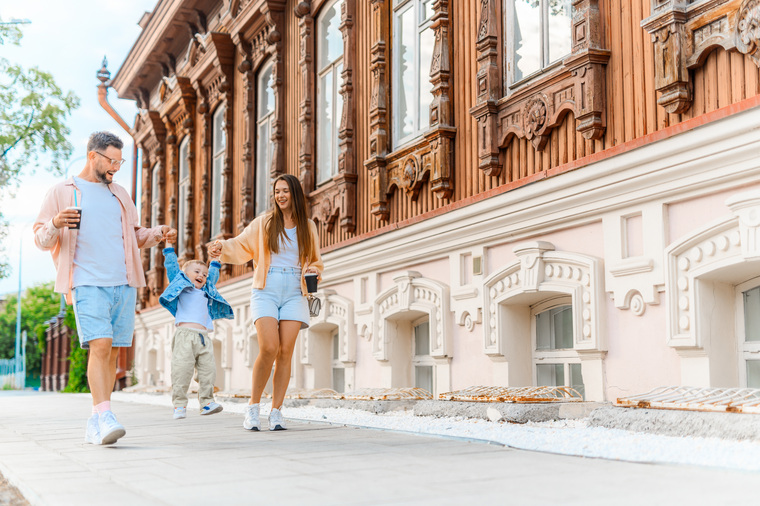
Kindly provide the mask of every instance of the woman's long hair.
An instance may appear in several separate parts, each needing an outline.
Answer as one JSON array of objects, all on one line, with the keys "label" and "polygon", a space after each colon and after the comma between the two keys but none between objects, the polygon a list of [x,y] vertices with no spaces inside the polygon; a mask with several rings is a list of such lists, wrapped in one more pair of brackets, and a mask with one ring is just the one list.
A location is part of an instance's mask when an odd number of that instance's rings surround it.
[{"label": "woman's long hair", "polygon": [[[278,176],[273,182],[272,187],[273,196],[276,184],[280,181],[285,181],[289,188],[291,205],[297,228],[297,238],[300,264],[304,266],[313,255],[313,245],[308,221],[306,199],[299,180],[294,175],[286,174]],[[285,230],[283,213],[275,200],[271,216],[266,225],[266,239],[269,250],[273,253],[279,253],[280,237],[284,241],[288,240]]]}]

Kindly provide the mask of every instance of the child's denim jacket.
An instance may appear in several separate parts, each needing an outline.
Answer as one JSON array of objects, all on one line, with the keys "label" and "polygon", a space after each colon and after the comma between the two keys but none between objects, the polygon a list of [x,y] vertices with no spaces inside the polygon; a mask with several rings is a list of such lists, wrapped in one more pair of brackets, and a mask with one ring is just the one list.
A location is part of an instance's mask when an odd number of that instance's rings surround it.
[{"label": "child's denim jacket", "polygon": [[[176,254],[173,247],[168,247],[163,250],[165,258],[164,264],[170,284],[164,291],[159,299],[160,304],[176,316],[179,295],[186,288],[195,286],[180,268]],[[233,319],[234,315],[231,306],[218,292],[215,285],[218,280],[221,263],[214,259],[209,267],[206,283],[202,289],[208,298],[208,306],[209,314],[212,320],[221,319]]]}]

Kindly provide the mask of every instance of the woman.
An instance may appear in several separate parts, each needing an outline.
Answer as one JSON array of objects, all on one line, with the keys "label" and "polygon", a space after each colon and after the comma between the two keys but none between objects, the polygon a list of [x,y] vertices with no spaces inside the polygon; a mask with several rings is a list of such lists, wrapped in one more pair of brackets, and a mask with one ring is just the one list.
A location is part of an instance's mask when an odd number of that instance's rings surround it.
[{"label": "woman", "polygon": [[222,262],[240,264],[253,260],[254,270],[251,303],[251,316],[256,326],[259,348],[252,375],[252,392],[243,425],[245,429],[259,431],[261,426],[259,419],[260,399],[274,363],[273,398],[269,421],[269,430],[282,430],[286,429],[281,410],[291,373],[291,360],[298,332],[309,325],[309,314],[304,273],[322,274],[323,264],[319,251],[316,225],[307,216],[306,201],[299,180],[291,175],[282,175],[275,179],[273,187],[275,205],[273,210],[257,218],[237,237],[227,240],[214,242],[209,248],[209,254],[215,256],[220,254]]}]

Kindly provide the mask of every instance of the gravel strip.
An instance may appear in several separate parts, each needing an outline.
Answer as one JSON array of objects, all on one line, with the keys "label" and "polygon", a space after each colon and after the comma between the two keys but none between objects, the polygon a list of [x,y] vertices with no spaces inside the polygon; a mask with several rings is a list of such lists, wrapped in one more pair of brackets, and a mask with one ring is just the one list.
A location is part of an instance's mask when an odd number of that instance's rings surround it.
[{"label": "gravel strip", "polygon": [[[669,436],[590,426],[587,418],[516,424],[500,421],[454,417],[415,416],[411,411],[397,411],[377,414],[353,409],[308,406],[296,407],[285,406],[283,413],[286,419],[343,425],[490,442],[521,449],[577,456],[634,462],[682,464],[747,471],[760,472],[760,441],[733,441],[715,438],[684,436]],[[167,406],[167,416],[171,416],[171,399],[169,395],[158,395],[116,392],[111,398],[118,401]],[[246,403],[220,401],[226,412],[242,414]],[[261,418],[264,426],[269,410],[269,404],[262,403]],[[198,407],[197,400],[190,400],[188,413],[194,412]]]}]

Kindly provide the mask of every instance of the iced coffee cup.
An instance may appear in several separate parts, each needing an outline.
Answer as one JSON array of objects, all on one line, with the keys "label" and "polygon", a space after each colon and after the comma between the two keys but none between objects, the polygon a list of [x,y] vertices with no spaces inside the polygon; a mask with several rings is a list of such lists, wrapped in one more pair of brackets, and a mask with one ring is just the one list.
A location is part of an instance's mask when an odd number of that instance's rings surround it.
[{"label": "iced coffee cup", "polygon": [[317,291],[318,283],[318,274],[314,273],[306,273],[304,276],[308,292],[313,293]]},{"label": "iced coffee cup", "polygon": [[79,220],[75,223],[67,224],[66,226],[71,229],[79,229],[80,227],[82,215],[82,208],[78,206],[71,206],[66,209],[69,210],[76,210],[79,216]]}]

